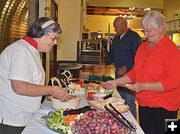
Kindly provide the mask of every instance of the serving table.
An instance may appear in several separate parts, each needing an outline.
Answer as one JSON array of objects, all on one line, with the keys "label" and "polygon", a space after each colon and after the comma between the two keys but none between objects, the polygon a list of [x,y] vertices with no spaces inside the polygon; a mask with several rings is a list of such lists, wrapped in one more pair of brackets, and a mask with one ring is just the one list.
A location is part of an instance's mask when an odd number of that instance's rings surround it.
[{"label": "serving table", "polygon": [[[47,115],[50,111],[54,110],[51,104],[51,101],[47,99],[45,99],[45,100],[42,104],[41,108],[39,109],[37,113],[35,113],[31,121],[30,122],[25,128],[21,134],[56,134],[58,133],[50,129],[46,126],[46,121],[41,119],[41,118],[43,115]],[[127,119],[135,125],[137,129],[135,134],[144,134],[143,130],[141,128],[135,119],[130,111],[127,112],[122,114],[127,118]],[[80,106],[81,107],[87,106],[88,104],[84,94],[82,93],[77,94],[81,97]]]}]

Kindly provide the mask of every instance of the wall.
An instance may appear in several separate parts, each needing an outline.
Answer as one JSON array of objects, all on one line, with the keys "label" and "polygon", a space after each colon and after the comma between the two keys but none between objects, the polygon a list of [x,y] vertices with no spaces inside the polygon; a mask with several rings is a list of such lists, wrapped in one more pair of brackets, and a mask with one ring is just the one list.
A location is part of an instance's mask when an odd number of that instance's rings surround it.
[{"label": "wall", "polygon": [[60,7],[59,5],[60,11],[59,10],[60,18],[60,24],[63,32],[62,33],[60,36],[60,45],[58,45],[58,60],[69,61],[76,61],[77,55],[77,41],[80,40],[81,34],[80,35],[81,27],[81,21],[80,23],[81,17],[81,0],[60,0]]},{"label": "wall", "polygon": [[[106,0],[88,0],[89,5],[92,6],[106,6],[123,7],[132,7],[130,6],[139,7],[145,7],[158,8],[163,9],[163,13],[166,17],[168,22],[169,21],[177,19],[180,19],[180,0],[155,0],[151,1],[147,0],[110,0],[112,1]],[[133,21],[135,22],[131,21],[130,27],[132,27],[131,24],[133,25],[134,23],[135,25],[137,24],[136,28],[139,27],[139,23],[140,24],[137,20]],[[112,21],[111,19],[115,17],[110,17],[106,16],[109,18],[104,19],[106,23],[107,20],[110,20],[111,23]],[[98,20],[102,17],[99,16],[95,16],[95,19]],[[88,20],[92,20],[92,17],[88,15]],[[94,24],[87,24],[87,26],[93,25]],[[99,26],[104,24],[98,24]],[[178,16],[174,16],[177,14],[178,14]],[[106,25],[107,28],[107,24],[104,25]],[[91,29],[94,30],[94,29],[95,28]],[[104,31],[104,29],[101,30]],[[89,21],[88,23],[90,23]],[[94,27],[96,27],[95,25]],[[134,29],[134,26],[133,27]]]},{"label": "wall", "polygon": [[[168,22],[169,21],[179,19],[180,19],[180,5],[180,0],[164,0],[164,14],[166,17]],[[176,18],[175,14],[178,14],[179,16],[177,17]]]},{"label": "wall", "polygon": [[[39,17],[44,17],[45,15],[45,14],[44,10],[47,4],[47,1],[46,3],[47,0],[39,0]],[[50,6],[49,4],[48,6]],[[49,2],[50,4],[50,1]]]},{"label": "wall", "polygon": [[[45,17],[50,17],[51,5],[51,1],[53,0],[39,0],[39,17],[43,17],[47,16]],[[46,65],[45,64],[46,68],[45,66],[46,78],[45,83],[48,84],[50,76],[50,58],[51,52],[46,52],[46,56],[45,61],[46,59],[45,63]],[[54,0],[54,1],[58,6],[58,13],[59,11],[60,0]],[[60,18],[58,16],[58,22],[60,22]]]},{"label": "wall", "polygon": [[[125,7],[132,7],[132,6],[136,7],[140,7],[149,8],[147,7],[153,8],[157,8],[162,9],[164,4],[163,0],[155,0],[151,1],[147,0],[111,0],[112,1],[106,0],[88,0],[88,5],[93,6],[103,6]],[[100,31],[103,33],[107,33],[108,31],[108,25],[110,22],[110,32],[113,33],[114,33],[113,22],[114,18],[118,16],[110,16],[92,15],[87,15],[87,21],[86,25],[89,30],[90,28],[90,32],[95,32]],[[142,18],[138,17],[137,18],[129,20],[128,19],[129,27],[130,28],[135,31],[142,37],[144,37],[144,35],[141,31],[141,19]],[[99,23],[94,23],[94,22],[98,22]]]},{"label": "wall", "polygon": [[[89,32],[99,32],[103,33],[104,38],[105,33],[108,33],[108,26],[110,23],[110,33],[115,33],[114,30],[113,23],[114,19],[118,16],[113,16],[97,15],[87,15],[87,21],[86,26],[88,30],[89,28]],[[137,18],[129,20],[128,19],[128,24],[129,28],[139,33],[140,36],[144,37],[144,35],[141,31],[141,19],[142,18],[138,17]]]},{"label": "wall", "polygon": [[[58,5],[58,22],[59,22],[62,29],[62,33],[59,37],[57,55],[57,60],[70,61],[76,61],[77,57],[77,41],[80,40],[81,36],[82,27],[83,23],[82,24],[81,7],[81,0],[55,0],[55,1]],[[44,5],[47,5],[47,7],[51,7],[50,4],[51,4],[51,0],[40,0],[40,15],[41,17],[44,16]],[[47,53],[47,63],[49,63],[49,53]],[[46,16],[50,16],[50,9],[49,9]],[[47,4],[43,4],[46,3],[47,1]],[[48,64],[47,66],[49,66]]]},{"label": "wall", "polygon": [[[58,8],[58,21],[62,29],[62,34],[60,34],[58,42],[57,51],[57,61],[61,60],[66,61],[76,61],[77,57],[77,41],[80,40],[81,36],[82,26],[83,25],[82,20],[82,12],[81,12],[83,3],[81,3],[81,0],[54,0],[56,4],[57,2]],[[39,10],[39,17],[45,16],[45,7],[48,7],[48,10],[46,12],[46,16],[50,17],[50,13],[51,9],[50,10],[52,0],[39,0],[40,5]],[[47,52],[46,55],[46,83],[48,82],[50,74],[50,52]],[[82,0],[84,1],[86,0]]]},{"label": "wall", "polygon": [[110,32],[113,33],[114,33],[113,22],[113,21],[115,17],[116,16],[110,16],[94,15],[87,15],[87,21],[86,25],[87,29],[90,29],[89,33],[90,32],[96,32],[98,31],[103,33],[107,33],[108,31],[108,25],[110,22]]},{"label": "wall", "polygon": [[[60,22],[63,32],[60,36],[60,40],[58,48],[58,60],[75,61],[76,61],[77,56],[76,58],[77,54],[76,42],[81,39],[81,31],[85,30],[81,27],[85,24],[86,28],[90,28],[90,31],[96,31],[101,30],[99,31],[107,32],[108,28],[108,23],[112,24],[111,25],[111,32],[115,32],[112,26],[113,19],[116,17],[108,16],[87,16],[87,20],[85,20],[86,16],[82,15],[85,11],[85,7],[84,10],[81,5],[81,0],[59,0],[59,12],[60,18],[59,16]],[[165,8],[164,12],[167,17],[168,15],[168,20],[172,20],[174,15],[174,13],[179,13],[180,1],[180,0],[155,0],[151,1],[147,0],[87,0],[88,4],[94,6],[99,6],[130,7],[132,6],[137,7],[145,7],[158,8],[162,9],[163,7]],[[129,27],[136,31],[142,36],[144,36],[138,29],[142,28],[140,24],[141,18],[137,18],[129,21]],[[84,5],[86,0],[82,0]],[[82,21],[86,21],[87,22],[82,23]],[[98,22],[99,23],[94,23],[94,22]]]},{"label": "wall", "polygon": [[[82,8],[81,3],[83,1],[83,5],[84,4],[86,0],[64,0],[59,0],[59,21],[61,25],[63,32],[60,36],[60,39],[58,49],[58,60],[72,61],[76,61],[77,52],[76,43],[77,41],[81,39],[81,31],[85,31],[82,27],[82,26],[86,25],[86,28],[90,28],[90,32],[97,31],[99,30],[106,33],[108,29],[108,23],[110,23],[111,25],[111,32],[114,32],[114,28],[112,27],[112,22],[115,17],[111,16],[87,16],[87,20],[86,21],[86,16],[82,15],[85,11],[85,8]],[[175,11],[179,12],[179,7],[180,0],[152,0],[154,1],[146,0],[87,0],[88,4],[94,6],[99,6],[130,7],[132,6],[137,7],[145,7],[158,8],[162,9],[164,5],[166,13],[169,17],[167,18],[173,19],[171,18],[173,15]],[[129,21],[129,27],[137,31],[141,36],[145,36],[138,30],[141,28],[141,18],[137,18]],[[99,23],[94,23],[97,22]]]},{"label": "wall", "polygon": [[[111,16],[92,16],[88,15],[86,21],[86,17],[84,13],[86,9],[80,5],[86,6],[85,5],[86,0],[55,0],[58,5],[59,15],[59,22],[61,25],[63,32],[59,37],[60,37],[60,39],[58,45],[58,55],[57,53],[58,59],[56,60],[76,61],[77,52],[76,43],[77,41],[81,39],[81,31],[85,31],[83,30],[86,29],[81,26],[87,26],[85,27],[90,28],[90,32],[95,32],[99,30],[105,33],[107,33],[108,29],[108,25],[110,22],[111,26],[111,29],[110,27],[112,34],[114,31],[114,27],[113,29],[112,23],[115,17]],[[165,8],[164,12],[165,14],[168,18],[170,20],[174,19],[174,13],[179,13],[179,6],[180,0],[155,0],[151,1],[147,0],[87,0],[89,4],[90,5],[95,6],[99,6],[130,7],[132,6],[137,7],[144,7],[161,8]],[[137,18],[129,21],[129,27],[137,31],[142,37],[143,35],[139,30],[139,28],[141,28],[140,24],[141,18]],[[47,72],[48,74],[49,66],[49,53],[47,53]],[[50,1],[52,0],[47,0],[47,6],[51,7],[50,6]],[[46,0],[40,0],[40,6],[42,5],[41,1],[45,1],[46,3]],[[45,10],[41,7],[42,13]],[[49,13],[47,13],[48,17]]]},{"label": "wall", "polygon": [[145,37],[143,32],[141,32],[142,28],[141,26],[141,22],[142,18],[141,17],[137,17],[134,19],[130,19],[128,22],[129,25],[128,25],[130,29],[134,30],[135,31],[143,38]]}]

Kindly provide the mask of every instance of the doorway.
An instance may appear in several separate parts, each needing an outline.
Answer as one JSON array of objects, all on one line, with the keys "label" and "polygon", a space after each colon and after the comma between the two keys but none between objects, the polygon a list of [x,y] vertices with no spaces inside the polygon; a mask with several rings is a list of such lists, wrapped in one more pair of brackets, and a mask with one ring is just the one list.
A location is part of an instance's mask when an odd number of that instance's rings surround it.
[{"label": "doorway", "polygon": [[[57,45],[59,44],[55,45],[54,46],[50,52],[50,78],[54,76],[57,76]],[[54,0],[52,0],[51,5],[51,15],[50,13],[51,16],[50,17],[56,22],[58,22],[58,7]]]}]

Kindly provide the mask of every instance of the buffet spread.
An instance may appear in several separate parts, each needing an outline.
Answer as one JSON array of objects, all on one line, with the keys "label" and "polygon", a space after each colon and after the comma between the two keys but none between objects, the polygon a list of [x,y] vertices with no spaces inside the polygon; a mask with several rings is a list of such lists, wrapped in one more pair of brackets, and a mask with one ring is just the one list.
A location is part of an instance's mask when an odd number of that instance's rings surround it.
[{"label": "buffet spread", "polygon": [[[113,96],[114,89],[110,90],[104,89],[102,85],[102,82],[98,81],[87,80],[77,79],[72,79],[68,78],[69,74],[65,74],[68,75],[62,79],[54,77],[50,80],[49,85],[56,86],[62,86],[66,92],[73,96],[70,100],[66,102],[62,102],[58,100],[52,96],[46,99],[42,105],[40,110],[35,114],[35,116],[30,123],[24,130],[21,134],[30,134],[34,133],[39,134],[43,133],[46,134],[50,133],[55,134],[53,133],[68,134],[144,134],[142,130],[132,115],[129,111],[129,106],[125,104],[125,100],[120,97]],[[48,113],[42,115],[41,111],[45,110],[43,109],[47,109]],[[129,119],[125,118],[128,117]]]},{"label": "buffet spread", "polygon": [[[49,117],[46,121],[47,127],[55,131],[60,133],[75,134],[129,134],[133,131],[134,133],[136,130],[135,126],[126,119],[121,113],[125,113],[129,110],[129,106],[125,104],[125,100],[121,98],[112,96],[113,90],[108,90],[103,88],[102,82],[82,80],[78,79],[72,79],[67,81],[66,87],[64,87],[67,92],[76,97],[67,102],[61,102],[55,98],[51,98],[52,105],[55,111],[50,113]],[[87,102],[90,105],[80,108],[79,105],[81,100],[78,94],[84,94]],[[60,83],[58,80],[56,83]]]}]

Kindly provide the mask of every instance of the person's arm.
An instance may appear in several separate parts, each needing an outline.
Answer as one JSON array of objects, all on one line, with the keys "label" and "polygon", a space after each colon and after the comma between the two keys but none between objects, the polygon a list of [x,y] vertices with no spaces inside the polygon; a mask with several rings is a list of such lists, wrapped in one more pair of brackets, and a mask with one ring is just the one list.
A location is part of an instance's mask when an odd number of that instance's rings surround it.
[{"label": "person's arm", "polygon": [[67,101],[71,98],[70,97],[65,91],[65,90],[58,86],[51,86],[39,85],[33,84],[26,82],[18,80],[11,80],[12,90],[13,88],[14,92],[20,95],[29,96],[38,96],[49,95],[53,96],[58,99],[62,101]]},{"label": "person's arm", "polygon": [[137,92],[146,91],[164,91],[164,89],[161,83],[162,82],[156,82],[142,83],[137,83],[139,82],[136,83],[132,86],[131,86],[127,88],[133,91],[139,93]]},{"label": "person's arm", "polygon": [[[131,49],[131,57],[134,58],[137,51],[139,47],[142,43],[141,37],[136,33],[133,32],[133,34],[132,32],[130,37],[131,43],[130,41]],[[134,59],[132,60],[127,61],[125,65],[123,66],[125,66],[127,71],[131,69],[132,68],[134,63]]]},{"label": "person's arm", "polygon": [[131,79],[127,76],[125,75],[117,79],[108,81],[103,84],[103,87],[107,89],[111,89],[117,86],[120,86],[122,84],[132,83]]},{"label": "person's arm", "polygon": [[131,79],[127,76],[125,75],[115,80],[116,82],[116,86],[118,86],[122,84],[132,83]]},{"label": "person's arm", "polygon": [[124,75],[127,71],[127,67],[124,65],[120,67],[118,73],[120,75]]}]

